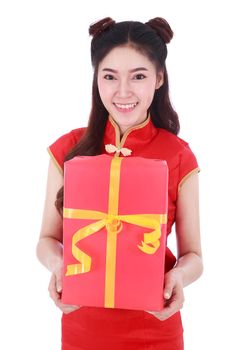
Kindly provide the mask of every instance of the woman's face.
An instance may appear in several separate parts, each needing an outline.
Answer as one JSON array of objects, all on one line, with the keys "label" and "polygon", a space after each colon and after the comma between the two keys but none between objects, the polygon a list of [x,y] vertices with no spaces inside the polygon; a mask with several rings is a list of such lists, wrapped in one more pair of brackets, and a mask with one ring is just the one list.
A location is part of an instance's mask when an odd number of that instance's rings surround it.
[{"label": "woman's face", "polygon": [[156,74],[156,68],[152,62],[144,55],[132,48],[127,46],[121,46],[113,49],[108,53],[100,63],[98,69],[98,78],[97,80],[99,93],[102,101],[108,112],[119,126],[122,134],[129,128],[143,122],[147,117],[147,111],[151,104],[154,96],[155,90],[159,88],[163,83],[163,73]]}]

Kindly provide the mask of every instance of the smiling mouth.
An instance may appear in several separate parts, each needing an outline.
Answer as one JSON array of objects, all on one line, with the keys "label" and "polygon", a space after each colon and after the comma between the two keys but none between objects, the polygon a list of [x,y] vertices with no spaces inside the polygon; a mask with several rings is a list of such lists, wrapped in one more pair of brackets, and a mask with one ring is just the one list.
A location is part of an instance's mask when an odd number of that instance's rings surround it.
[{"label": "smiling mouth", "polygon": [[127,110],[132,109],[138,105],[136,104],[140,103],[138,102],[134,103],[126,104],[113,103],[114,105],[120,109],[122,109]]}]

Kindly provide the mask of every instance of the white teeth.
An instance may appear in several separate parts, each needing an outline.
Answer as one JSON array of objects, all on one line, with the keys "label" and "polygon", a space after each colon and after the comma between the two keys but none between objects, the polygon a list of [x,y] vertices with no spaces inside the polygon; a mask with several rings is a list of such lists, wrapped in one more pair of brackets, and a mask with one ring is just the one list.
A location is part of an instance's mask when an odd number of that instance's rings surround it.
[{"label": "white teeth", "polygon": [[116,106],[123,109],[127,109],[135,107],[137,104],[138,103],[130,104],[123,104],[125,105],[121,104],[117,104],[115,103]]}]

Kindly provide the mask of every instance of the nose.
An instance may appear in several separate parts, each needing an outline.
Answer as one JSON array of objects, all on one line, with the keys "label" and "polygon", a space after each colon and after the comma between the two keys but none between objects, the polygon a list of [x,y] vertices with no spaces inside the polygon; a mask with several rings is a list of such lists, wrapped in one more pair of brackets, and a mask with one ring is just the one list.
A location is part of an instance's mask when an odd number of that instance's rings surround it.
[{"label": "nose", "polygon": [[131,96],[132,94],[129,82],[127,81],[129,80],[120,80],[117,87],[117,96],[121,98],[126,98]]}]

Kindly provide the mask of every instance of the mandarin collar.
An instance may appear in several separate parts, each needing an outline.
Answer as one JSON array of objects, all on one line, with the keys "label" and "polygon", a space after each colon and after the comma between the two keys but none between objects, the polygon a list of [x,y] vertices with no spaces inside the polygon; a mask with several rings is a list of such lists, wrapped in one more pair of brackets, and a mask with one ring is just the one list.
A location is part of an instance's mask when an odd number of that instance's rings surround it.
[{"label": "mandarin collar", "polygon": [[[149,114],[145,121],[137,125],[131,127],[127,129],[120,139],[120,130],[118,125],[112,117],[113,116],[109,115],[107,121],[105,129],[104,138],[104,145],[112,145],[119,149],[123,148],[127,148],[131,150],[131,156],[133,156],[133,151],[139,149],[150,142],[154,137],[157,133],[157,129],[154,125]],[[115,154],[118,155],[120,154]]]}]

